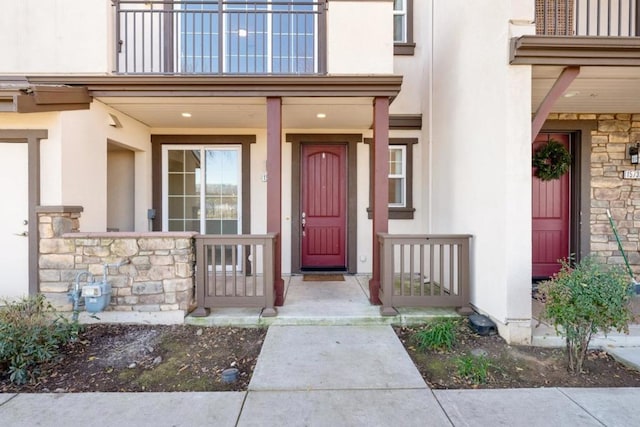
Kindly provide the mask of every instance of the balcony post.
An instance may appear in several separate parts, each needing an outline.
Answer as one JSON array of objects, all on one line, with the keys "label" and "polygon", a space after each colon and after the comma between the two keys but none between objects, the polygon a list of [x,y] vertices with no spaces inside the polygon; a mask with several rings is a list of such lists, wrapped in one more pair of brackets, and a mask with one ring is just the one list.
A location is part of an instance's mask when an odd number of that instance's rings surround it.
[{"label": "balcony post", "polygon": [[373,104],[374,110],[372,164],[373,170],[371,183],[372,187],[372,237],[373,241],[372,268],[372,277],[369,283],[370,295],[370,302],[377,305],[381,304],[379,293],[381,281],[381,262],[380,245],[378,239],[378,233],[388,233],[388,206],[389,144],[389,99],[385,97],[376,97]]},{"label": "balcony post", "polygon": [[282,197],[281,191],[282,185],[282,169],[281,165],[282,161],[282,149],[281,145],[282,125],[281,97],[267,97],[267,199],[268,203],[267,210],[267,233],[275,233],[275,247],[273,259],[274,263],[274,269],[273,284],[275,292],[275,306],[281,306],[284,301],[284,283],[281,272],[282,246],[281,241],[282,227],[281,223]]}]

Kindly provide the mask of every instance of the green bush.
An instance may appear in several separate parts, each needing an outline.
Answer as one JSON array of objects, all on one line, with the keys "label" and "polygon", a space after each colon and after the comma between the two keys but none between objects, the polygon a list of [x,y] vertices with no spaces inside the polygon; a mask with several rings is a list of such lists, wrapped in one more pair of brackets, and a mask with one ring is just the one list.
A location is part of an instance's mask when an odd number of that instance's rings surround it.
[{"label": "green bush", "polygon": [[441,318],[428,323],[424,328],[415,333],[412,337],[417,346],[422,351],[431,350],[450,351],[454,344],[456,337],[456,333],[457,321],[450,318]]},{"label": "green bush", "polygon": [[489,369],[491,365],[490,360],[485,356],[466,355],[459,357],[456,361],[458,375],[474,384],[484,384],[487,382],[489,375]]},{"label": "green bush", "polygon": [[58,354],[61,346],[77,338],[80,326],[76,321],[70,321],[60,315],[56,314],[55,310],[42,294],[14,302],[4,301],[5,306],[0,308],[0,367],[5,372],[9,373],[11,382],[21,384],[35,380],[40,371],[40,365],[55,358]]},{"label": "green bush", "polygon": [[573,373],[581,373],[584,360],[593,334],[599,332],[607,333],[612,330],[628,332],[628,325],[632,318],[632,314],[629,303],[632,295],[629,275],[619,266],[603,266],[591,258],[586,258],[572,268],[566,260],[562,262],[562,269],[552,279],[541,284],[540,289],[547,302],[541,316],[553,324],[557,333],[566,338],[569,371]]}]

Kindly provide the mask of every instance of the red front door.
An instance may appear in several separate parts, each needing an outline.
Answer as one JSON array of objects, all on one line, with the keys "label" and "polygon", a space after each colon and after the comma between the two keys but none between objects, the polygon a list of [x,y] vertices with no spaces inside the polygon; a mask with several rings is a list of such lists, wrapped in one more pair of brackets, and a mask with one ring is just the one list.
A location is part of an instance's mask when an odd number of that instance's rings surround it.
[{"label": "red front door", "polygon": [[302,145],[301,174],[302,178],[301,185],[301,213],[302,217],[301,238],[302,245],[301,264],[302,269],[346,269],[346,196],[347,192],[346,171],[346,145]]},{"label": "red front door", "polygon": [[[532,274],[534,278],[546,278],[558,272],[561,266],[558,260],[569,257],[570,213],[570,171],[558,179],[544,182],[535,176],[535,170],[532,169],[532,259],[533,265]],[[552,139],[562,143],[570,151],[570,134],[540,133],[532,145],[532,153]]]}]

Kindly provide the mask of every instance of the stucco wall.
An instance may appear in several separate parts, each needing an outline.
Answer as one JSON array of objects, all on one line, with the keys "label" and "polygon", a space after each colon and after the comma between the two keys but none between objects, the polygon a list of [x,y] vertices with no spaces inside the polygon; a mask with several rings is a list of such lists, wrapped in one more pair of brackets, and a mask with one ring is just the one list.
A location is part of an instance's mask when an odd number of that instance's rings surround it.
[{"label": "stucco wall", "polygon": [[510,341],[525,342],[530,339],[531,300],[531,249],[530,98],[531,68],[527,66],[508,66],[508,47],[511,34],[510,20],[523,17],[516,1],[512,3],[499,1],[479,2],[453,0],[433,3],[432,41],[433,45],[430,91],[432,95],[432,109],[428,111],[431,146],[431,233],[468,233],[474,236],[472,242],[471,302],[477,309],[488,314],[499,323],[500,333]]},{"label": "stucco wall", "polygon": [[[151,207],[151,149],[149,129],[145,125],[107,107],[95,99],[89,110],[72,111],[60,113],[61,136],[62,140],[60,166],[62,177],[62,195],[60,200],[52,203],[63,205],[82,205],[84,209],[81,231],[93,232],[106,231],[107,223],[107,146],[109,139],[135,152],[135,231],[147,231],[146,210]],[[118,128],[109,125],[109,113],[115,114],[122,126]]]},{"label": "stucco wall", "polygon": [[355,1],[338,1],[330,2],[327,18],[327,65],[329,74],[393,74],[393,10],[391,1]]},{"label": "stucco wall", "polygon": [[135,155],[133,151],[121,149],[116,151],[111,148],[107,154],[107,228],[116,231],[134,231],[135,213],[135,178],[134,174],[135,170]]},{"label": "stucco wall", "polygon": [[110,0],[2,0],[1,4],[0,23],[0,46],[2,46],[3,58],[0,62],[0,73],[16,74],[37,73],[103,73],[111,71],[109,63],[113,42],[111,34],[111,18],[112,8]]},{"label": "stucco wall", "polygon": [[[114,8],[109,0],[3,0],[0,18],[0,44],[3,48],[3,59],[0,63],[0,74],[61,73],[79,73],[100,74],[113,72],[114,66]],[[327,61],[329,74],[389,74],[393,72],[392,1],[331,1],[327,14]]]}]

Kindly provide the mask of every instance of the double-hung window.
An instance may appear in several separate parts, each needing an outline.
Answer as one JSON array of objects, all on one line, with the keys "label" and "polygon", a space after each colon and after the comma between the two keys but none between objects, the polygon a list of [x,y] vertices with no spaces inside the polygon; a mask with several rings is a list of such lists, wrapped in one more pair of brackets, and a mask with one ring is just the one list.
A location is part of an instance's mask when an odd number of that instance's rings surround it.
[{"label": "double-hung window", "polygon": [[[389,219],[413,219],[415,210],[413,206],[413,145],[418,142],[418,138],[389,138],[389,173],[388,177]],[[367,209],[369,218],[372,218],[371,206]],[[370,144],[370,151],[372,148],[372,142],[369,138],[364,141]],[[370,192],[370,202],[372,199],[372,192]],[[370,164],[370,171],[374,166]]]},{"label": "double-hung window", "polygon": [[406,43],[407,39],[407,19],[406,0],[394,0],[394,26],[393,24],[394,32],[394,43]]},{"label": "double-hung window", "polygon": [[391,146],[389,149],[389,207],[406,207],[406,145],[400,145],[398,146]]},{"label": "double-hung window", "polygon": [[415,44],[413,40],[413,0],[394,0],[393,9],[393,22],[394,44],[394,55],[414,55]]}]

